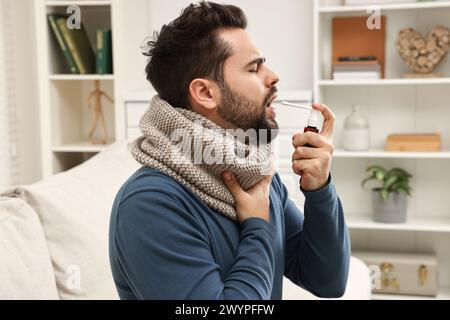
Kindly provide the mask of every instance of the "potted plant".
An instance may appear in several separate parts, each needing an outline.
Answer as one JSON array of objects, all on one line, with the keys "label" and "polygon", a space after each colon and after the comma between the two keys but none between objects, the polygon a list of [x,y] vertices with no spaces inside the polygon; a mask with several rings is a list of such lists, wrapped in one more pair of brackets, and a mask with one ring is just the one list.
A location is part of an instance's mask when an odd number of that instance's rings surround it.
[{"label": "potted plant", "polygon": [[373,220],[377,222],[390,223],[402,223],[406,221],[407,206],[408,204],[407,197],[412,195],[411,194],[412,189],[409,182],[412,175],[405,170],[400,168],[395,168],[388,170],[380,166],[373,165],[367,168],[366,171],[370,175],[361,182],[363,188],[368,181],[374,180],[381,186],[372,189]]}]

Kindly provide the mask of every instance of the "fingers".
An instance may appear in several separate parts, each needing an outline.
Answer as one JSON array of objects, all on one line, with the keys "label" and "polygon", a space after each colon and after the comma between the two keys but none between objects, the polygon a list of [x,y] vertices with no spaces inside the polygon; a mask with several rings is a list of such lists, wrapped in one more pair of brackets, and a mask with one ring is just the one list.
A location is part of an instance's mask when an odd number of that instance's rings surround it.
[{"label": "fingers", "polygon": [[320,104],[317,103],[313,104],[313,108],[320,111],[322,114],[324,118],[323,128],[322,129],[321,134],[327,138],[330,139],[332,136],[334,128],[335,115],[334,114],[329,107],[324,104]]},{"label": "fingers", "polygon": [[265,175],[267,176],[263,176],[263,179],[253,186],[247,191],[251,196],[255,194],[258,194],[261,190],[263,193],[265,198],[264,199],[268,201],[269,201],[269,196],[271,183],[272,181],[273,175]]},{"label": "fingers", "polygon": [[259,182],[251,187],[247,192],[251,194],[254,191],[258,189],[262,190],[266,193],[268,194],[270,189],[271,184],[273,177],[273,175],[265,175]]},{"label": "fingers", "polygon": [[310,171],[315,171],[319,172],[320,168],[320,162],[316,159],[310,159],[306,160],[294,160],[292,166],[293,171],[297,174],[299,175],[303,175],[306,173]]},{"label": "fingers", "polygon": [[304,147],[297,147],[294,152],[292,156],[292,161],[296,160],[305,159],[312,159],[319,158],[324,154],[320,150],[316,148]]},{"label": "fingers", "polygon": [[273,174],[263,176],[263,178],[249,190],[246,191],[242,189],[242,188],[232,172],[225,171],[222,176],[223,178],[224,183],[229,190],[232,194],[235,199],[239,198],[247,192],[254,189],[258,188],[263,187],[264,190],[268,191],[270,188],[271,183],[273,178]]},{"label": "fingers", "polygon": [[223,179],[224,183],[229,190],[232,194],[234,198],[239,197],[244,191],[239,184],[235,177],[233,173],[225,171],[223,174]]},{"label": "fingers", "polygon": [[329,146],[329,142],[324,137],[319,134],[312,132],[307,132],[305,133],[299,133],[294,135],[293,138],[292,145],[296,148],[300,146],[304,146],[307,144],[320,148],[323,147],[325,148]]}]

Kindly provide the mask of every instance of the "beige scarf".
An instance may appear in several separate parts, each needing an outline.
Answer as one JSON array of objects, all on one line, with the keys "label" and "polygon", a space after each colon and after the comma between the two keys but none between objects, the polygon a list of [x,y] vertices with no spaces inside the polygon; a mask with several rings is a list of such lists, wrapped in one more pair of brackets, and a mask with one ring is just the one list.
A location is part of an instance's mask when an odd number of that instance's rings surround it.
[{"label": "beige scarf", "polygon": [[222,181],[222,172],[227,171],[232,171],[243,189],[247,190],[261,180],[264,175],[273,173],[274,161],[271,144],[262,144],[258,147],[254,144],[243,143],[244,139],[239,139],[239,134],[222,128],[198,113],[185,109],[175,108],[157,96],[152,99],[150,107],[140,120],[140,127],[143,135],[131,144],[131,152],[134,158],[144,166],[160,170],[173,178],[188,188],[210,207],[218,211],[233,220],[237,221],[234,198]]}]

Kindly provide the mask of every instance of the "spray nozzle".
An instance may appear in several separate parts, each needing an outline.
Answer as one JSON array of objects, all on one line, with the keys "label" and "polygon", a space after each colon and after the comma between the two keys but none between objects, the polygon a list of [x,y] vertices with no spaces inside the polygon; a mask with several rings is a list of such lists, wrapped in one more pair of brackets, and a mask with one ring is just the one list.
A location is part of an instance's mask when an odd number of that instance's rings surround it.
[{"label": "spray nozzle", "polygon": [[308,120],[308,125],[309,127],[313,127],[318,128],[319,124],[319,110],[313,109],[312,110],[310,116]]},{"label": "spray nozzle", "polygon": [[308,106],[282,101],[282,103],[283,105],[293,107],[302,109],[309,110],[311,111],[310,116],[308,120],[308,126],[318,128],[319,124],[319,110],[314,109],[310,106]]}]

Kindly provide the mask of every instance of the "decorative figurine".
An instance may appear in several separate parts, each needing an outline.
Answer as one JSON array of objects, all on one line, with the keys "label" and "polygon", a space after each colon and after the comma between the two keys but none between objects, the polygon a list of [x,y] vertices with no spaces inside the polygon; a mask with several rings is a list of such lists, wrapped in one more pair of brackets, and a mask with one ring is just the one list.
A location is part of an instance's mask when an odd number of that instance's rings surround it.
[{"label": "decorative figurine", "polygon": [[[86,100],[88,105],[88,109],[92,107],[91,103],[91,99],[95,97],[94,102],[93,119],[92,126],[89,132],[88,136],[92,144],[107,144],[108,139],[108,135],[107,128],[102,108],[101,98],[103,96],[112,103],[115,101],[105,92],[100,89],[100,80],[94,80],[95,88],[88,96]],[[103,130],[103,139],[97,140],[94,139],[94,133],[96,129],[97,123],[100,119]]]}]

